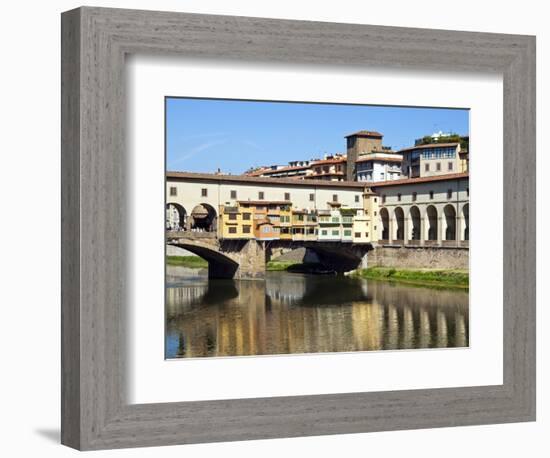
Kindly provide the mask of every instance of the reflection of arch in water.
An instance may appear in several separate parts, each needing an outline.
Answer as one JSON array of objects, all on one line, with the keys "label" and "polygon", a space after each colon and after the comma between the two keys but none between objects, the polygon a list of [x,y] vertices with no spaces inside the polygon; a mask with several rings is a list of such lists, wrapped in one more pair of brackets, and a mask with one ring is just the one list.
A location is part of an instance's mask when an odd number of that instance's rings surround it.
[{"label": "reflection of arch in water", "polygon": [[467,241],[468,239],[469,241],[469,204],[465,204],[462,209],[462,214],[464,223],[463,234],[463,239]]},{"label": "reflection of arch in water", "polygon": [[186,230],[187,216],[187,212],[185,208],[181,205],[173,202],[166,203],[166,229],[172,231],[182,231]]},{"label": "reflection of arch in water", "polygon": [[404,212],[402,208],[400,207],[396,207],[394,211],[394,215],[396,224],[395,239],[398,240],[404,240]]},{"label": "reflection of arch in water", "polygon": [[456,240],[456,211],[454,206],[448,203],[443,210],[445,225],[445,233],[444,231],[445,240]]},{"label": "reflection of arch in water", "polygon": [[421,240],[421,216],[419,208],[416,206],[411,206],[410,211],[411,229],[410,240]]},{"label": "reflection of arch in water", "polygon": [[191,213],[191,230],[195,231],[204,232],[217,232],[217,214],[215,209],[211,205],[204,203],[195,206]]},{"label": "reflection of arch in water", "polygon": [[429,205],[426,210],[427,222],[427,227],[428,235],[427,240],[438,240],[438,231],[437,227],[438,223],[438,215],[437,210],[434,205]]},{"label": "reflection of arch in water", "polygon": [[382,208],[381,210],[380,208],[380,215],[382,231],[381,238],[383,240],[388,240],[389,238],[389,214],[387,209],[386,208]]}]

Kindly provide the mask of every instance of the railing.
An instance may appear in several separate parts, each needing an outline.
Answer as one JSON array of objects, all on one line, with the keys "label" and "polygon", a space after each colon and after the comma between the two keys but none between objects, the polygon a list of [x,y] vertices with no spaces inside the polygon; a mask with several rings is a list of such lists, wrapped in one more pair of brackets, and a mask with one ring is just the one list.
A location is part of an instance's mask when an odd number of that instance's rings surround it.
[{"label": "railing", "polygon": [[439,246],[439,242],[436,240],[425,240],[424,242],[424,246],[430,247]]},{"label": "railing", "polygon": [[460,241],[454,240],[443,240],[442,239],[441,244],[443,247],[456,247],[460,246]]}]

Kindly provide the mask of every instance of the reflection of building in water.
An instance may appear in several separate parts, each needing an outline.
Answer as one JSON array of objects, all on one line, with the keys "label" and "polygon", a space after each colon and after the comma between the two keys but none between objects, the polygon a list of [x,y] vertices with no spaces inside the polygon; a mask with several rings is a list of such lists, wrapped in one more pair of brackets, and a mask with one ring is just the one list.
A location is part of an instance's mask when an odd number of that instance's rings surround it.
[{"label": "reflection of building in water", "polygon": [[303,298],[306,294],[307,283],[300,275],[296,275],[290,278],[280,277],[270,278],[268,282],[266,282],[266,292],[272,301],[289,304],[295,303]]},{"label": "reflection of building in water", "polygon": [[[226,356],[378,350],[468,346],[468,293],[441,291],[404,287],[378,282],[369,282],[369,296],[365,294],[364,280],[346,278],[275,275],[268,278],[268,282],[230,281],[219,285],[209,281],[210,289],[201,284],[168,288],[167,357]],[[360,299],[347,302],[337,302],[339,288],[348,290],[342,295]],[[326,301],[326,285],[334,291],[332,304]],[[223,292],[223,296],[213,296],[214,290]]]}]

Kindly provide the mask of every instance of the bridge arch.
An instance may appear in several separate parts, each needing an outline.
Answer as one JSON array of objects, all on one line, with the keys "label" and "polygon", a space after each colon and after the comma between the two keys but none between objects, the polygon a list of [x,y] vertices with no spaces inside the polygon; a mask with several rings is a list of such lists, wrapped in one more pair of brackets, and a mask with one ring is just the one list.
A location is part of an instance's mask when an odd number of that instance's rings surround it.
[{"label": "bridge arch", "polygon": [[462,213],[464,224],[463,232],[462,237],[463,235],[463,240],[468,241],[469,239],[469,204],[465,204],[462,209]]},{"label": "bridge arch", "polygon": [[306,243],[306,247],[317,255],[320,263],[327,268],[339,273],[349,272],[358,268],[362,265],[366,258],[367,253],[372,249],[371,245],[342,246],[342,243],[333,243],[329,242],[325,243],[315,242],[310,243]]},{"label": "bridge arch", "polygon": [[430,240],[433,241],[438,240],[438,213],[436,207],[433,205],[429,205],[426,210],[427,228],[427,236],[426,240]]},{"label": "bridge arch", "polygon": [[421,214],[419,208],[416,206],[411,206],[409,213],[410,213],[411,227],[410,240],[421,240]]},{"label": "bridge arch", "polygon": [[381,237],[379,237],[383,240],[388,240],[389,238],[389,231],[390,233],[389,224],[389,214],[387,209],[385,208],[381,208],[380,210],[381,228],[382,226]]},{"label": "bridge arch", "polygon": [[394,211],[394,215],[396,223],[395,240],[404,240],[404,212],[402,208],[400,207],[396,207]]},{"label": "bridge arch", "polygon": [[190,225],[191,231],[198,232],[217,232],[218,215],[216,211],[212,205],[205,203],[200,203],[193,208],[190,217]]},{"label": "bridge arch", "polygon": [[454,206],[448,203],[443,209],[445,225],[445,229],[444,236],[445,240],[456,240],[456,211]]},{"label": "bridge arch", "polygon": [[187,229],[187,221],[188,215],[186,209],[180,204],[172,202],[168,202],[166,205],[166,229],[170,231],[183,231]]},{"label": "bridge arch", "polygon": [[215,246],[211,246],[208,244],[189,240],[181,239],[177,241],[169,242],[170,245],[182,248],[200,257],[208,262],[208,272],[209,278],[233,278],[239,267],[239,263],[231,257],[221,252]]}]

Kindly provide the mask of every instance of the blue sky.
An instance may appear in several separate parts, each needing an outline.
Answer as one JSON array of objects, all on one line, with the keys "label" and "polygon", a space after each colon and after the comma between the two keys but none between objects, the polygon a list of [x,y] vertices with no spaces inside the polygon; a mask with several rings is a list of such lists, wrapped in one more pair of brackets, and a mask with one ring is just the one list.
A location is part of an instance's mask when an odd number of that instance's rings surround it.
[{"label": "blue sky", "polygon": [[417,108],[352,105],[318,104],[172,98],[167,98],[166,103],[166,140],[167,170],[174,170],[198,172],[215,172],[219,167],[223,173],[239,174],[252,166],[285,164],[289,161],[321,157],[326,153],[345,152],[345,135],[361,130],[373,130],[384,134],[383,144],[397,149],[413,145],[415,139],[438,131],[468,134],[469,111],[462,109]]}]

